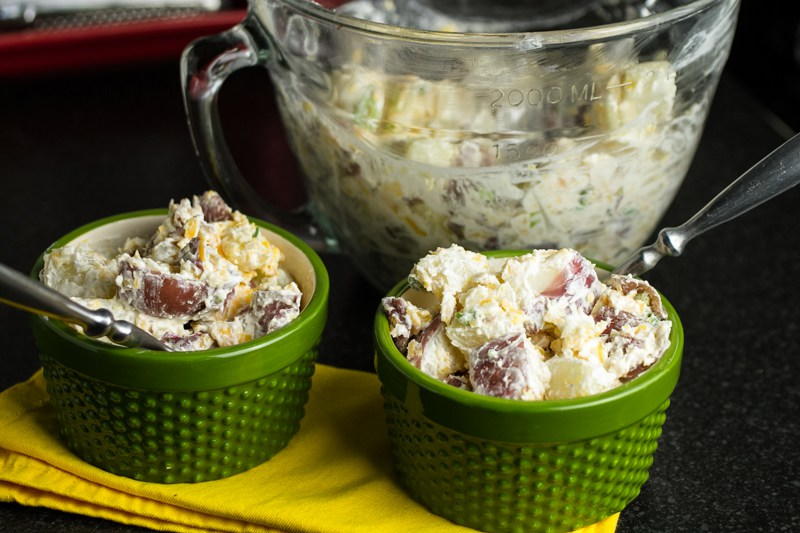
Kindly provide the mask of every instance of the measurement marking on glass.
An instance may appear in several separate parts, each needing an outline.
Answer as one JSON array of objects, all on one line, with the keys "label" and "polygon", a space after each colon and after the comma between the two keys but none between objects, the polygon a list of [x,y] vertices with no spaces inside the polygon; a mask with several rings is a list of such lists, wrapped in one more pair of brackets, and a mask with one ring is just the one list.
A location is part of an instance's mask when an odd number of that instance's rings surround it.
[{"label": "measurement marking on glass", "polygon": [[512,88],[508,89],[491,89],[489,107],[495,109],[505,107],[518,107],[523,106],[536,107],[551,106],[563,103],[577,104],[583,102],[588,103],[601,99],[603,94],[598,94],[601,89],[594,81],[581,84],[571,84],[564,87],[557,85],[527,89]]}]

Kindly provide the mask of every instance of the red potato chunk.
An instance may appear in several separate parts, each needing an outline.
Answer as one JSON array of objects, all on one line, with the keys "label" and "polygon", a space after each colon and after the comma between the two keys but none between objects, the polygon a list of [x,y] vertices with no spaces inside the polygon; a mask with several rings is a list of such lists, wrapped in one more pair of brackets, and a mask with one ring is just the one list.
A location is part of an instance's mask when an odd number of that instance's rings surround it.
[{"label": "red potato chunk", "polygon": [[522,310],[525,315],[525,322],[524,326],[528,335],[533,336],[539,333],[544,324],[544,316],[547,309],[547,299],[540,296],[524,301],[522,304]]},{"label": "red potato chunk", "polygon": [[[439,315],[437,315],[426,328],[423,329],[415,339],[419,344],[419,353],[424,353],[428,345],[435,336],[440,333],[440,330],[443,330],[444,325]],[[420,366],[419,362],[410,359],[411,363],[419,368]]]},{"label": "red potato chunk", "polygon": [[597,278],[593,265],[579,254],[576,251],[573,258],[566,267],[541,294],[546,297],[557,298],[564,296],[571,296],[577,294],[583,287],[590,288],[596,282]]},{"label": "red potato chunk", "polygon": [[199,200],[199,204],[203,212],[204,220],[209,223],[230,220],[232,219],[232,211],[219,194],[215,191],[206,191]]},{"label": "red potato chunk", "polygon": [[118,293],[120,299],[137,309],[150,315],[163,318],[192,317],[205,308],[205,300],[208,293],[208,287],[205,283],[195,280],[184,278],[174,274],[144,270],[126,261],[121,261],[120,266],[120,273],[122,280]]},{"label": "red potato chunk", "polygon": [[257,317],[257,322],[263,334],[268,334],[286,325],[299,315],[301,299],[301,292],[283,289],[274,289],[272,290],[258,291],[254,293],[250,311]]},{"label": "red potato chunk", "polygon": [[407,349],[407,358],[411,364],[426,374],[440,380],[444,381],[452,374],[466,369],[466,361],[462,353],[451,344],[445,332],[445,324],[438,315],[409,342]]},{"label": "red potato chunk", "polygon": [[515,333],[494,339],[472,351],[469,356],[469,377],[474,392],[489,396],[511,399],[539,399],[543,397],[546,384],[549,379],[549,373],[541,360],[537,359],[539,353],[526,349],[524,333]]}]

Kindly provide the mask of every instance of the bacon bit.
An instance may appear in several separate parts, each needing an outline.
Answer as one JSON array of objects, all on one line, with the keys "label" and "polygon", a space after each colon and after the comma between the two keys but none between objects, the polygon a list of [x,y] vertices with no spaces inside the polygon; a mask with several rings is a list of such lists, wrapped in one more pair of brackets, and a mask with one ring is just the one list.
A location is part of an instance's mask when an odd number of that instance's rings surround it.
[{"label": "bacon bit", "polygon": [[604,330],[601,335],[608,335],[613,331],[617,331],[621,330],[623,326],[628,325],[635,326],[641,324],[642,320],[630,313],[625,311],[619,311],[607,306],[595,308],[592,314],[595,323],[603,321],[609,321],[608,325]]},{"label": "bacon bit", "polygon": [[393,337],[394,342],[399,351],[405,354],[410,337],[412,328],[412,322],[408,312],[406,301],[401,298],[393,297],[384,297],[381,302],[383,310],[389,321],[393,333],[399,330],[407,334],[399,333]]},{"label": "bacon bit", "polygon": [[208,336],[204,333],[199,332],[184,336],[180,336],[172,333],[168,333],[162,336],[161,341],[176,351],[191,351],[201,349],[207,349],[207,346],[198,346],[198,343],[203,337]]},{"label": "bacon bit", "polygon": [[532,344],[541,348],[545,351],[550,351],[550,346],[554,338],[546,332],[541,330],[538,330],[532,333],[526,329],[526,332]]},{"label": "bacon bit", "polygon": [[467,373],[467,371],[460,371],[449,375],[444,381],[447,384],[461,389],[470,391],[472,390]]},{"label": "bacon bit", "polygon": [[641,364],[631,370],[623,376],[619,378],[622,383],[625,383],[637,377],[641,374],[646,370],[652,366],[652,364],[644,365],[646,364]]},{"label": "bacon bit", "polygon": [[647,294],[650,308],[655,315],[661,319],[666,319],[667,315],[658,292],[646,281],[627,276],[612,275],[607,284],[612,288],[617,290],[626,295],[632,292]]},{"label": "bacon bit", "polygon": [[179,262],[189,262],[196,266],[201,271],[203,271],[203,266],[199,256],[199,251],[200,243],[199,238],[195,237],[190,239],[186,245],[183,246],[179,252]]}]

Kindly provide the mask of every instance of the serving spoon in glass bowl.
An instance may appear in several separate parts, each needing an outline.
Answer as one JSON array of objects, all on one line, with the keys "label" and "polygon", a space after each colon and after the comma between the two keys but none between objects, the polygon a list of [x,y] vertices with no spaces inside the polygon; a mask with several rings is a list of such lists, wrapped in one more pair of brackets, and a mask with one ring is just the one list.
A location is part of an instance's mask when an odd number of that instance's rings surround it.
[{"label": "serving spoon in glass bowl", "polygon": [[339,14],[403,27],[426,30],[452,31],[470,33],[507,33],[537,31],[583,27],[605,24],[646,17],[679,5],[675,0],[351,0],[319,0],[320,4],[334,9]]},{"label": "serving spoon in glass bowl", "polygon": [[19,309],[80,326],[85,335],[94,338],[106,337],[114,343],[129,347],[139,347],[152,350],[173,351],[169,347],[142,329],[127,321],[115,320],[111,312],[105,309],[92,310],[79,304],[55,290],[24,275],[0,263],[0,302]]},{"label": "serving spoon in glass bowl", "polygon": [[601,279],[613,274],[625,275],[630,274],[638,276],[652,269],[665,256],[679,256],[684,251],[686,244],[694,238],[719,225],[732,220],[800,183],[800,134],[796,134],[748,170],[724,189],[687,221],[679,226],[661,229],[655,242],[639,249],[622,262],[610,273],[601,271]]}]

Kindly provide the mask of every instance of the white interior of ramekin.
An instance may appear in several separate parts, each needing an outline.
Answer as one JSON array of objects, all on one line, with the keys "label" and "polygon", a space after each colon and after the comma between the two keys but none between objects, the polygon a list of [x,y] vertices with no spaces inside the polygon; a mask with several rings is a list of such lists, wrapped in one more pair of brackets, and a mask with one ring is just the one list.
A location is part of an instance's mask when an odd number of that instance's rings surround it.
[{"label": "white interior of ramekin", "polygon": [[[164,219],[166,215],[147,215],[118,220],[95,228],[70,241],[71,244],[87,243],[95,250],[109,256],[115,255],[127,238],[139,237],[149,238]],[[310,301],[316,288],[316,278],[313,266],[310,261],[302,251],[282,236],[260,226],[261,230],[269,242],[278,247],[284,255],[281,266],[292,275],[302,292],[301,308],[305,308]]]},{"label": "white interior of ramekin", "polygon": [[421,307],[427,309],[432,309],[438,307],[439,303],[436,297],[433,293],[416,289],[408,288],[399,296],[408,301],[417,307]]}]

